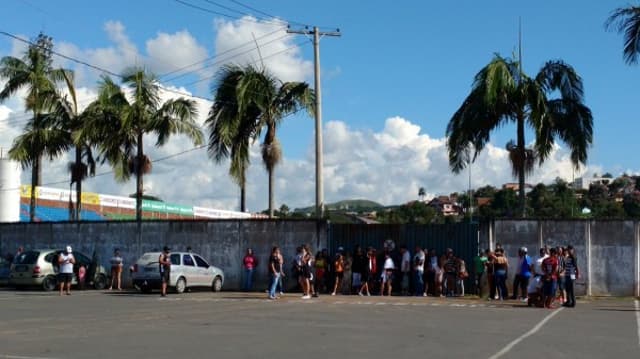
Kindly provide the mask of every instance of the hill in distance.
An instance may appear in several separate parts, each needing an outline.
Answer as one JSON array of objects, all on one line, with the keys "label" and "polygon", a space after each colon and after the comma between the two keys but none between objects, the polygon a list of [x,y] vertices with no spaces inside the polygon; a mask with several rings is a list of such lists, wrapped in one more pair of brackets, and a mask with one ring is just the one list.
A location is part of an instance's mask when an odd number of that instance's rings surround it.
[{"label": "hill in distance", "polygon": [[[376,202],[368,200],[360,199],[354,200],[345,200],[329,204],[326,205],[326,211],[360,212],[373,211],[380,210],[384,208],[384,206]],[[315,207],[311,206],[309,207],[301,208],[297,208],[293,211],[296,213],[311,213],[315,212]]]}]

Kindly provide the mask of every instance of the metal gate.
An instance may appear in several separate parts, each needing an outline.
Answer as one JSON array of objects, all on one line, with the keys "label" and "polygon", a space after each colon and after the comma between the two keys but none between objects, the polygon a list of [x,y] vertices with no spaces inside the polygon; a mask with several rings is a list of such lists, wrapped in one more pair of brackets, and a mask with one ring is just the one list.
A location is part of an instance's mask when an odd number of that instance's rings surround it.
[{"label": "metal gate", "polygon": [[[385,243],[394,245],[394,251],[398,251],[401,245],[405,245],[412,254],[418,244],[423,249],[435,249],[437,254],[441,255],[448,248],[452,248],[456,256],[461,258],[465,261],[468,272],[473,276],[473,258],[477,255],[479,248],[479,227],[477,223],[454,223],[449,224],[414,225],[408,224],[330,224],[328,236],[329,253],[335,253],[339,247],[343,247],[345,251],[352,252],[358,244],[363,248],[372,247],[380,251],[385,247]],[[466,286],[473,282],[468,280]]]},{"label": "metal gate", "polygon": [[332,253],[336,251],[338,247],[343,247],[345,251],[352,251],[357,244],[364,248],[371,247],[380,250],[384,248],[385,242],[390,239],[397,250],[403,243],[412,253],[416,245],[420,245],[424,249],[434,248],[439,255],[447,248],[452,248],[456,254],[469,263],[478,252],[478,224],[455,223],[453,224],[416,225],[405,224],[329,224],[329,249]]}]

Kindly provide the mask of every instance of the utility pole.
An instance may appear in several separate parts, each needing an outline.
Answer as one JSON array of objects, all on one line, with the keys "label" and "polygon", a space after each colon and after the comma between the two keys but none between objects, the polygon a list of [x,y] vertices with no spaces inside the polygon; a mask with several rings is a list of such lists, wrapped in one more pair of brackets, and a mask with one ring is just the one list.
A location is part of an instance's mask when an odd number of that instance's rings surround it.
[{"label": "utility pole", "polygon": [[319,31],[319,27],[315,26],[310,31],[308,27],[298,30],[293,30],[289,27],[286,32],[294,34],[313,35],[314,54],[315,106],[315,139],[316,161],[316,216],[323,219],[324,212],[323,168],[323,151],[322,128],[322,113],[320,63],[320,50],[319,46],[321,36],[327,36],[338,37],[342,35],[339,30],[328,32]]}]

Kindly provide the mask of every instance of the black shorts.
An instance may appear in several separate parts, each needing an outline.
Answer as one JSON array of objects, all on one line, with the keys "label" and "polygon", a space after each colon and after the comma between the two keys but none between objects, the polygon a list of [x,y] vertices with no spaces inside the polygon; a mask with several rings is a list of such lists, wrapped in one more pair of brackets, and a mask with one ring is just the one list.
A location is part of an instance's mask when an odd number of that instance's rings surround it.
[{"label": "black shorts", "polygon": [[170,273],[169,271],[165,271],[160,273],[161,282],[164,283],[168,283],[170,280]]},{"label": "black shorts", "polygon": [[369,272],[365,271],[361,273],[361,282],[363,283],[368,281],[370,276],[369,274],[370,274]]},{"label": "black shorts", "polygon": [[303,264],[302,271],[303,278],[310,279],[312,278],[311,272],[309,266]]},{"label": "black shorts", "polygon": [[344,272],[336,272],[336,278],[341,279],[345,278],[344,277]]},{"label": "black shorts", "polygon": [[66,283],[64,284],[70,283],[72,282],[73,274],[71,273],[59,273],[58,275],[58,279],[59,283]]}]

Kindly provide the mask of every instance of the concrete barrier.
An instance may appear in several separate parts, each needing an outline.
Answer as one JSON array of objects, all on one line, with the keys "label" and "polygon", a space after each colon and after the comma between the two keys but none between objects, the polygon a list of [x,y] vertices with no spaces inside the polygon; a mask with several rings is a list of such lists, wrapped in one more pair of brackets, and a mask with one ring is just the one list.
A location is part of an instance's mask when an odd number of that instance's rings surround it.
[{"label": "concrete barrier", "polygon": [[[488,225],[491,230],[485,231],[489,236],[488,242],[494,247],[496,243],[501,243],[506,250],[512,267],[517,263],[517,249],[523,246],[529,248],[529,255],[534,257],[542,246],[559,246],[574,245],[580,269],[580,279],[577,280],[575,290],[577,295],[610,296],[640,296],[640,222],[619,220],[615,221],[569,220],[565,221],[555,220],[497,220]],[[510,274],[512,280],[515,271],[513,269]]]},{"label": "concrete barrier", "polygon": [[[253,248],[259,262],[255,278],[255,289],[266,289],[268,280],[267,269],[268,258],[272,246],[280,246],[285,257],[285,269],[289,274],[296,247],[302,244],[309,244],[314,250],[327,247],[327,222],[287,220],[212,220],[208,221],[145,221],[141,223],[116,221],[112,222],[27,223],[0,223],[0,251],[2,255],[15,252],[20,245],[28,249],[60,249],[70,245],[76,250],[90,256],[95,252],[101,264],[108,268],[108,264],[115,248],[119,248],[124,258],[126,269],[144,253],[151,251],[160,251],[166,244],[174,251],[185,251],[188,247],[225,272],[225,289],[240,290],[242,281],[242,271],[241,262],[246,248]],[[125,269],[124,276],[125,284],[129,279],[129,272]],[[293,281],[288,280],[288,286],[296,285]]]}]

